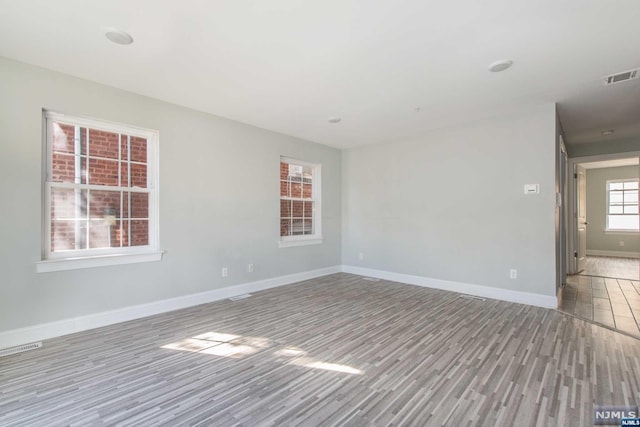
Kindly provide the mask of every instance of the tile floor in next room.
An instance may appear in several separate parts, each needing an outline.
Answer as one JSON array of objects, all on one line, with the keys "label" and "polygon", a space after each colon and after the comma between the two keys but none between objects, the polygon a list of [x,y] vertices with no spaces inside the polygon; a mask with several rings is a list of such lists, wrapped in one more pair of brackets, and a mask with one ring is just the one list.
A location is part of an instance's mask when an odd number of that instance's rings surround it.
[{"label": "tile floor in next room", "polygon": [[577,276],[568,276],[566,285],[562,292],[562,300],[559,310],[586,320],[596,322],[632,335],[640,337],[640,282],[629,280],[602,277],[575,275]]}]

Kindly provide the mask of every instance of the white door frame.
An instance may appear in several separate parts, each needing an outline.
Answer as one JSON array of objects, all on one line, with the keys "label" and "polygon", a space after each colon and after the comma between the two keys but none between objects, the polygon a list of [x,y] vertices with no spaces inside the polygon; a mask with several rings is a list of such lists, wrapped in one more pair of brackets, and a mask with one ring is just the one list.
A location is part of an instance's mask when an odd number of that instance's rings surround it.
[{"label": "white door frame", "polygon": [[569,199],[569,247],[568,274],[575,274],[577,269],[575,255],[577,248],[578,225],[577,222],[577,189],[575,175],[575,165],[582,163],[588,163],[600,161],[624,159],[637,157],[640,158],[640,151],[615,153],[569,158]]}]

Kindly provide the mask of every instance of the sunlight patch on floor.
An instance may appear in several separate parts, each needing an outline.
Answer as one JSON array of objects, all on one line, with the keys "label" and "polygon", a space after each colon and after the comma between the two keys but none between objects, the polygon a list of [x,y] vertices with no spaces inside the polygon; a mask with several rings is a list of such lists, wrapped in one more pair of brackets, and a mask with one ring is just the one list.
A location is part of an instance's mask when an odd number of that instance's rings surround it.
[{"label": "sunlight patch on floor", "polygon": [[254,353],[271,345],[270,339],[262,337],[248,337],[232,334],[216,332],[208,332],[196,336],[162,346],[161,348],[193,352],[232,358],[240,358]]},{"label": "sunlight patch on floor", "polygon": [[296,357],[303,356],[307,354],[307,352],[303,350],[296,347],[294,347],[288,346],[284,348],[279,350],[274,353],[276,356],[291,357]]},{"label": "sunlight patch on floor", "polygon": [[[245,357],[267,348],[271,347],[275,344],[269,339],[264,337],[254,337],[216,332],[208,332],[162,346],[161,348],[175,350],[191,352],[237,359]],[[287,364],[355,375],[363,375],[363,371],[347,365],[323,361],[308,356],[307,351],[294,346],[286,346],[273,352],[273,356],[288,358]]]},{"label": "sunlight patch on floor", "polygon": [[217,343],[203,340],[188,338],[183,340],[165,345],[160,348],[192,352],[199,352],[207,348],[219,344]]},{"label": "sunlight patch on floor", "polygon": [[314,369],[320,369],[330,371],[345,373],[356,375],[362,375],[363,371],[344,364],[333,363],[320,361],[313,358],[304,357],[298,358],[290,362],[290,364],[307,367]]}]

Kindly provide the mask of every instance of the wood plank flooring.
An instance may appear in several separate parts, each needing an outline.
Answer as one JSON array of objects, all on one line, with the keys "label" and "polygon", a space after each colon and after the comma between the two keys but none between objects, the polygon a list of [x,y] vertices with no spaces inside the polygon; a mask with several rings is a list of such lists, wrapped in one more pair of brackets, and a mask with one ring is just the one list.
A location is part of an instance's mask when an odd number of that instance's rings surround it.
[{"label": "wood plank flooring", "polygon": [[0,426],[112,425],[129,426],[163,425],[252,426],[484,425],[489,426],[591,426],[594,405],[628,405],[640,403],[640,341],[553,310],[493,300],[461,299],[458,294],[385,281],[371,282],[357,276],[341,273],[261,292],[248,299],[233,302],[225,300],[45,341],[43,349],[0,358]]}]

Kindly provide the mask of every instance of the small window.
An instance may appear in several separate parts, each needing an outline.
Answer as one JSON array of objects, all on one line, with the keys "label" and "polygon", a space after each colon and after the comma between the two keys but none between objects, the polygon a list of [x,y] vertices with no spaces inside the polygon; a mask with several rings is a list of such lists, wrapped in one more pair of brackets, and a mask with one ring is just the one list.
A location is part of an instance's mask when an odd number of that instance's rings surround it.
[{"label": "small window", "polygon": [[640,220],[638,208],[638,179],[607,181],[607,230],[616,231],[639,231]]},{"label": "small window", "polygon": [[320,189],[320,165],[282,157],[280,163],[280,246],[293,246],[318,243],[322,243],[321,228]]},{"label": "small window", "polygon": [[45,111],[46,141],[46,164],[44,188],[44,224],[43,255],[44,261],[65,260],[92,257],[149,253],[158,251],[157,191],[157,133],[127,126],[63,115]]}]

